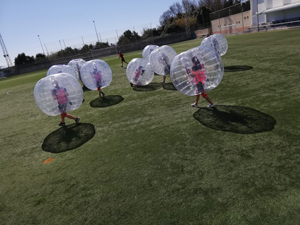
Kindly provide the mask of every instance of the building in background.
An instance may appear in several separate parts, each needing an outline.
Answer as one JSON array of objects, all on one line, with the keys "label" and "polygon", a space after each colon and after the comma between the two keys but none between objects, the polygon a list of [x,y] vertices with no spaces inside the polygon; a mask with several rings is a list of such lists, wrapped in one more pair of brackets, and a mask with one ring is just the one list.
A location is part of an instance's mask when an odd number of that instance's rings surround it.
[{"label": "building in background", "polygon": [[252,25],[255,26],[258,24],[281,23],[300,20],[300,1],[298,0],[251,0],[251,9]]}]

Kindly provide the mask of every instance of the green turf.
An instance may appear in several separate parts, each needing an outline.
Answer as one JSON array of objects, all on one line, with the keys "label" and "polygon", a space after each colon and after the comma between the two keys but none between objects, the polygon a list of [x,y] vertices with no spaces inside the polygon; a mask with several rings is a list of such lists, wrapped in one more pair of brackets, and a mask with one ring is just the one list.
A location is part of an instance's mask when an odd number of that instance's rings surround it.
[{"label": "green turf", "polygon": [[[155,88],[151,91],[132,90],[126,77],[125,68],[121,68],[117,55],[103,58],[111,67],[114,76],[111,85],[103,90],[110,99],[105,102],[96,101],[97,91],[84,91],[84,101],[80,108],[70,113],[81,118],[81,125],[77,128],[71,120],[66,119],[67,130],[58,127],[61,117],[50,117],[39,110],[34,101],[33,89],[37,80],[46,75],[46,70],[0,80],[0,127],[0,224],[189,224],[300,224],[300,145],[299,96],[300,54],[299,29],[289,30],[231,36],[227,37],[229,48],[227,54],[222,57],[226,71],[220,86],[207,93],[217,106],[215,111],[204,107],[208,104],[201,98],[199,110],[189,106],[195,100],[169,88]],[[202,40],[193,40],[171,45],[178,53],[199,45]],[[142,55],[142,51],[123,54],[127,62]],[[162,76],[154,76],[153,87],[161,81]],[[116,103],[108,107],[97,107],[111,102]],[[52,157],[53,161],[47,164],[42,161]],[[66,134],[66,141],[58,139],[62,134]],[[44,143],[50,151],[45,151],[41,148]],[[83,144],[75,141],[87,137]],[[74,149],[66,150],[72,145]]]}]

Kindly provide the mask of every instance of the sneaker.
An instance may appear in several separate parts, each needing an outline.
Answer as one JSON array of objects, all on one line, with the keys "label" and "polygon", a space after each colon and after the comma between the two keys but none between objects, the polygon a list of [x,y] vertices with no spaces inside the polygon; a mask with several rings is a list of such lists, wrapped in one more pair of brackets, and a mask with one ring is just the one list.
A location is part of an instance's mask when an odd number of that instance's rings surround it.
[{"label": "sneaker", "polygon": [[60,126],[66,126],[66,124],[61,122],[59,125]]},{"label": "sneaker", "polygon": [[193,107],[198,108],[198,106],[194,103],[190,105]]},{"label": "sneaker", "polygon": [[78,125],[80,118],[76,118],[75,121]]},{"label": "sneaker", "polygon": [[121,67],[123,67],[122,65]]},{"label": "sneaker", "polygon": [[165,81],[161,81],[162,84],[165,84]]},{"label": "sneaker", "polygon": [[131,82],[130,84],[132,88],[134,86]]},{"label": "sneaker", "polygon": [[210,104],[206,107],[214,107],[216,105],[212,104]]}]

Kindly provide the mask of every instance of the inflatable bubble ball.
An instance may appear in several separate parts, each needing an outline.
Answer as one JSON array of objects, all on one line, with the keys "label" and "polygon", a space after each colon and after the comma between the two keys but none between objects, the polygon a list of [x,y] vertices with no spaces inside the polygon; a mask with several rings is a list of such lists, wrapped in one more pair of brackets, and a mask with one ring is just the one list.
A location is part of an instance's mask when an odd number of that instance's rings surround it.
[{"label": "inflatable bubble ball", "polygon": [[78,79],[76,72],[71,66],[67,65],[54,65],[52,66],[48,69],[46,77],[47,76],[49,76],[54,74],[63,73],[67,73],[71,75],[77,79]]},{"label": "inflatable bubble ball", "polygon": [[97,90],[98,87],[103,88],[108,87],[112,80],[112,71],[108,64],[105,61],[98,59],[95,60],[91,60],[83,64],[80,71],[81,79],[84,85],[91,90]]},{"label": "inflatable bubble ball", "polygon": [[153,50],[150,55],[150,63],[152,68],[155,73],[161,75],[165,75],[170,73],[170,68],[172,61],[177,54],[175,50],[172,47],[165,45],[163,46],[162,46]]},{"label": "inflatable bubble ball", "polygon": [[126,70],[126,74],[128,79],[130,82],[131,83],[137,86],[143,86],[147,85],[153,80],[154,74],[153,70],[152,69],[148,60],[141,58],[136,58],[132,60],[131,60],[128,65]]},{"label": "inflatable bubble ball", "polygon": [[51,75],[41,79],[36,83],[34,90],[34,95],[35,101],[40,110],[46,114],[51,116],[55,116],[79,108],[82,103],[83,99],[83,91],[81,85],[77,79],[71,75],[66,73],[59,73],[57,74]]},{"label": "inflatable bubble ball", "polygon": [[171,72],[170,76],[173,84],[176,88],[178,90],[184,94],[190,96],[197,95],[203,92],[208,91],[212,89],[217,87],[221,81],[223,77],[224,71],[224,66],[221,58],[215,50],[209,46],[201,46],[194,48],[180,54],[175,57],[171,65]]},{"label": "inflatable bubble ball", "polygon": [[213,35],[208,37],[204,39],[201,43],[201,45],[206,45],[210,46],[216,50],[219,54],[221,56],[225,55],[228,49],[228,44],[227,40],[223,35],[219,34],[215,34]]},{"label": "inflatable bubble ball", "polygon": [[160,46],[154,45],[148,45],[143,49],[142,56],[143,58],[149,61],[150,59],[150,55],[152,51],[159,47]]},{"label": "inflatable bubble ball", "polygon": [[81,79],[80,74],[80,70],[82,66],[86,61],[82,59],[73,59],[67,64],[70,66],[74,69],[77,75],[77,78],[78,80]]}]

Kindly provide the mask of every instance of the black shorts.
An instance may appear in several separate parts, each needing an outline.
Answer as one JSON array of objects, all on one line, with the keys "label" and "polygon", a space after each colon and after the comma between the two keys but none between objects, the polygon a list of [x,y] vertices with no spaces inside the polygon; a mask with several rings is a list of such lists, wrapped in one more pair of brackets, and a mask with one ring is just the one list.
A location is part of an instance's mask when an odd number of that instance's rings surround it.
[{"label": "black shorts", "polygon": [[124,58],[120,59],[125,62],[125,59]]},{"label": "black shorts", "polygon": [[200,93],[204,92],[204,88],[202,83],[200,82],[199,81],[196,85],[197,89],[197,92]]},{"label": "black shorts", "polygon": [[60,112],[65,113],[66,111],[67,105],[68,103],[67,102],[65,103],[59,104],[58,107],[60,111]]}]

